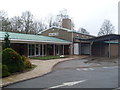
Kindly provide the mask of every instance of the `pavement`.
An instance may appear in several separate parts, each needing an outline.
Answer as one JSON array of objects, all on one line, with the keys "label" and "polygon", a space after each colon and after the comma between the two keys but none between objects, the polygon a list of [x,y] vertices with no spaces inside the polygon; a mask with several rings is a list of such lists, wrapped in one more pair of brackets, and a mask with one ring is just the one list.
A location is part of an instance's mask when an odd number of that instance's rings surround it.
[{"label": "pavement", "polygon": [[[30,60],[32,64],[36,65],[37,67],[30,71],[22,73],[9,76],[4,78],[0,78],[0,81],[3,81],[1,82],[0,83],[0,87],[1,87],[14,83],[26,80],[38,77],[46,74],[51,72],[53,67],[60,62],[69,60],[73,60],[74,59],[79,57],[70,57],[70,58],[55,59],[53,60]],[[82,56],[80,57],[78,58],[84,58],[87,56]]]},{"label": "pavement", "polygon": [[[1,87],[14,83],[22,81],[27,80],[38,77],[45,75],[49,73],[53,70],[53,67],[57,65],[59,63],[65,61],[72,60],[81,59],[82,60],[84,58],[88,58],[88,56],[75,56],[73,57],[60,59],[48,60],[31,60],[32,64],[36,65],[37,67],[30,71],[18,74],[12,75],[8,77],[4,78],[1,78],[0,81],[2,81],[0,84]],[[116,63],[113,65],[118,65]],[[83,66],[85,65],[84,63]]]}]

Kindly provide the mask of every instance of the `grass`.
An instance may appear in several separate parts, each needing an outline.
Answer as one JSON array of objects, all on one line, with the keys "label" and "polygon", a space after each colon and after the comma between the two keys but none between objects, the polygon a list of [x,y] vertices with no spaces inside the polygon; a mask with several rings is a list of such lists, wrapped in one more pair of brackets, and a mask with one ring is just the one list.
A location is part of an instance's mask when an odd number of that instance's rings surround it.
[{"label": "grass", "polygon": [[56,59],[63,58],[67,58],[67,56],[62,57],[58,56],[46,56],[42,57],[30,57],[30,59],[34,59],[43,60],[47,60]]}]

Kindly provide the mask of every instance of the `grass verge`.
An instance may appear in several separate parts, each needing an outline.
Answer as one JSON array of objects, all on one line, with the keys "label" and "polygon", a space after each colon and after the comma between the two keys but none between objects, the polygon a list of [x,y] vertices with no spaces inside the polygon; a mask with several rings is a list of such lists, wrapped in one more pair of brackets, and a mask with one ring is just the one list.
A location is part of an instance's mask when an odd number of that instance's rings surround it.
[{"label": "grass verge", "polygon": [[30,59],[34,59],[41,60],[45,60],[58,59],[63,58],[67,58],[67,56],[62,57],[58,56],[46,56],[42,57],[30,57]]}]

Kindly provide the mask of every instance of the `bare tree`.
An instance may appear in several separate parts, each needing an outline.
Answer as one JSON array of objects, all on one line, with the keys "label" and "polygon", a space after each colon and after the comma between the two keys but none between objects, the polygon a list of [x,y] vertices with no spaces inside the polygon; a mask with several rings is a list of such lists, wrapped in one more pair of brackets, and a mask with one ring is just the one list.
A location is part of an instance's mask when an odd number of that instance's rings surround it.
[{"label": "bare tree", "polygon": [[1,10],[0,13],[0,19],[2,17],[6,17],[7,16],[7,12],[6,12],[3,10]]},{"label": "bare tree", "polygon": [[48,17],[46,17],[45,21],[47,21],[43,23],[45,24],[46,23],[48,28],[52,27],[53,26],[59,27],[60,25],[59,26],[57,15],[55,16],[50,14]]},{"label": "bare tree", "polygon": [[56,18],[52,15],[48,15],[50,16],[46,17],[46,23],[48,24],[48,28],[52,27],[53,25],[54,27],[54,20],[55,22],[54,18]]},{"label": "bare tree", "polygon": [[33,24],[33,29],[32,33],[35,34],[37,34],[43,30],[47,29],[47,25],[46,25],[41,21],[35,21]]},{"label": "bare tree", "polygon": [[56,20],[58,23],[59,27],[62,27],[62,20],[68,18],[69,18],[68,12],[67,9],[62,9],[64,10],[60,10],[58,16],[57,14]]},{"label": "bare tree", "polygon": [[[54,16],[53,15],[49,15],[45,20],[48,27],[48,28],[54,26],[58,27],[62,27],[62,20],[68,18],[69,20],[70,15],[69,17],[67,9],[62,9],[64,10],[60,10],[58,14]],[[75,24],[74,23],[72,20],[71,24],[71,28],[74,29]]]},{"label": "bare tree", "polygon": [[32,16],[31,12],[27,11],[25,12],[23,12],[21,18],[23,26],[22,27],[22,32],[27,33],[25,34],[29,33],[30,33],[30,32],[33,28],[32,29],[33,19],[33,14]]},{"label": "bare tree", "polygon": [[0,10],[0,31],[11,31],[11,22],[10,22],[8,17],[7,16],[7,12],[6,12],[2,10],[1,12]]},{"label": "bare tree", "polygon": [[22,22],[20,17],[18,16],[19,17],[14,16],[16,17],[11,18],[10,22],[11,21],[12,32],[21,32],[23,22],[22,24]]},{"label": "bare tree", "polygon": [[104,20],[104,21],[101,28],[100,29],[99,33],[98,31],[98,36],[106,35],[111,34],[113,34],[115,30],[113,25],[111,24],[110,20]]}]

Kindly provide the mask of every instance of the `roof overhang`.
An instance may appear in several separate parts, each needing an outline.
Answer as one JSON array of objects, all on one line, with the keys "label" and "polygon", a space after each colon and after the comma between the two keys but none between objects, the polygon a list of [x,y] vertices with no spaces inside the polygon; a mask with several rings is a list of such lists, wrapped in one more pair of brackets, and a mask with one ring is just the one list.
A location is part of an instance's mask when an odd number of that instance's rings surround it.
[{"label": "roof overhang", "polygon": [[[10,42],[13,43],[38,43],[51,44],[72,44],[72,42],[57,42],[45,41],[33,40],[28,40],[16,39],[10,39]],[[0,41],[3,41],[5,39],[1,39],[0,37]]]},{"label": "roof overhang", "polygon": [[110,35],[106,35],[92,38],[88,39],[80,38],[74,38],[82,41],[88,41],[99,42],[103,41],[116,40],[120,39],[120,35],[112,34],[108,34]]}]

